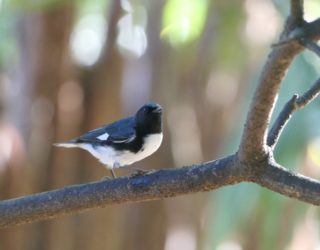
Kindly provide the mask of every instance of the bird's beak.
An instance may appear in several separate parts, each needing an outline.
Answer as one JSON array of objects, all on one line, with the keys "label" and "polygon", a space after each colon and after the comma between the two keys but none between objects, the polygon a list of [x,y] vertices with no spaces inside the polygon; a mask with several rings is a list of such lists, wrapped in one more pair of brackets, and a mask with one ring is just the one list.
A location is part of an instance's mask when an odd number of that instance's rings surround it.
[{"label": "bird's beak", "polygon": [[162,112],[162,108],[163,107],[159,106],[153,110],[152,109],[152,113],[161,113]]}]

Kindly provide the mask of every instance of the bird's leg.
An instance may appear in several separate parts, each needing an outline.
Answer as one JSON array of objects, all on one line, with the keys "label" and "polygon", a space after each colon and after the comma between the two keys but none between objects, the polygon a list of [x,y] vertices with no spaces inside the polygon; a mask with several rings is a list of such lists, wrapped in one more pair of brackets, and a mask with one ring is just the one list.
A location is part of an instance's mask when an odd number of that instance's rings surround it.
[{"label": "bird's leg", "polygon": [[112,167],[110,170],[112,174],[113,178],[113,179],[117,178],[113,169]]},{"label": "bird's leg", "polygon": [[111,180],[115,178],[114,175],[113,171],[112,170],[111,168],[110,170],[112,174],[113,178],[112,178],[109,176],[104,176],[100,179],[103,180]]},{"label": "bird's leg", "polygon": [[110,169],[113,177],[114,179],[117,178],[117,177],[114,171],[115,168],[119,168],[120,166],[119,162],[114,162],[113,167]]},{"label": "bird's leg", "polygon": [[118,167],[118,164],[114,164],[112,168],[107,167],[107,169],[109,169],[112,175],[112,179],[110,176],[105,176],[101,179],[104,180],[113,179],[117,178],[117,177],[113,169],[113,168]]}]

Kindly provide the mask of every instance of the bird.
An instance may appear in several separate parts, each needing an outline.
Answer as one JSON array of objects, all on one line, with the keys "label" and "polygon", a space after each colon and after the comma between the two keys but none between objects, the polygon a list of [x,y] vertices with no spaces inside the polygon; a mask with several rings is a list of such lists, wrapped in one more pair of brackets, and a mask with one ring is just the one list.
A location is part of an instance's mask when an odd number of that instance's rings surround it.
[{"label": "bird", "polygon": [[54,146],[70,148],[74,147],[83,149],[87,151],[101,162],[107,169],[111,170],[113,178],[117,178],[114,169],[130,165],[147,157],[154,153],[160,146],[163,138],[162,125],[162,107],[156,103],[149,103],[144,105],[132,116],[127,117],[90,131],[76,138],[60,143],[54,143]]}]

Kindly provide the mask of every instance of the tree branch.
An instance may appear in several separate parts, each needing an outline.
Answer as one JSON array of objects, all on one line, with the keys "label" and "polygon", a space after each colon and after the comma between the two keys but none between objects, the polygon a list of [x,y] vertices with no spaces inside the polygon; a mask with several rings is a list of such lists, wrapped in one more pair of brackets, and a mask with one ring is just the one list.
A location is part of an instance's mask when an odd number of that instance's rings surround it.
[{"label": "tree branch", "polygon": [[[280,41],[274,46],[262,71],[259,83],[250,106],[243,133],[238,152],[240,161],[247,163],[251,163],[265,159],[268,154],[268,150],[267,145],[276,143],[277,136],[273,135],[274,141],[267,141],[267,131],[271,116],[277,97],[280,85],[289,66],[294,58],[303,48],[301,44],[307,45],[309,49],[316,51],[314,43],[311,43],[311,40],[317,40],[320,36],[320,23],[319,19],[307,24],[303,19],[303,0],[291,0],[291,10],[290,15],[287,19],[285,28],[280,37]],[[290,105],[289,102],[287,107],[288,109]],[[284,122],[281,126],[285,126]]]},{"label": "tree branch", "polygon": [[291,197],[316,205],[320,205],[320,182],[308,178],[290,171],[276,164],[270,156],[267,160],[254,166],[242,165],[235,154],[227,157],[203,164],[190,166],[174,169],[160,170],[150,174],[134,177],[126,177],[110,180],[106,180],[79,185],[71,186],[51,191],[0,202],[0,228],[4,228],[17,225],[45,220],[63,215],[79,213],[94,208],[100,208],[110,205],[122,203],[144,201],[166,198],[186,194],[211,190],[245,181],[253,182],[285,195]]},{"label": "tree branch", "polygon": [[162,170],[142,176],[134,177],[124,177],[111,180],[106,180],[80,185],[72,186],[20,198],[2,201],[0,203],[0,227],[5,227],[44,220],[57,217],[63,215],[82,212],[89,209],[103,207],[114,204],[129,202],[145,201],[165,198],[185,194],[216,189],[222,186],[238,183],[244,179],[241,174],[242,169],[236,167],[235,157],[233,155],[225,158],[202,164],[174,169]]},{"label": "tree branch", "polygon": [[298,97],[298,95],[297,94],[292,97],[286,104],[283,109],[280,113],[277,119],[271,129],[269,133],[267,141],[267,145],[273,148],[276,144],[285,126],[291,117],[294,111],[296,111],[302,108],[308,104],[316,98],[320,93],[320,77],[312,86],[312,87],[305,92],[302,96]]},{"label": "tree branch", "polygon": [[320,77],[312,86],[312,87],[296,100],[296,105],[298,109],[302,108],[308,104],[316,98],[320,93]]},{"label": "tree branch", "polygon": [[287,30],[290,25],[286,25],[288,26],[280,38],[280,41],[272,45],[273,48],[280,47],[288,44],[294,42],[298,42],[308,48],[312,50],[314,46],[314,44],[308,44],[309,42],[314,41],[320,40],[320,18],[312,22],[308,23],[304,21],[303,22],[302,24],[298,25],[296,24],[292,29],[292,23],[288,22],[291,24],[291,30]]},{"label": "tree branch", "polygon": [[273,149],[277,142],[285,126],[291,117],[292,114],[295,109],[296,99],[299,97],[296,93],[285,105],[283,109],[280,113],[277,119],[271,129],[268,136],[267,141],[267,145]]},{"label": "tree branch", "polygon": [[289,66],[296,55],[303,49],[295,43],[290,43],[285,46],[277,47],[272,50],[262,71],[259,83],[250,106],[249,112],[246,121],[238,153],[240,161],[247,163],[252,163],[256,161],[260,161],[266,158],[268,152],[266,144],[267,130],[272,112],[276,101],[280,85]]},{"label": "tree branch", "polygon": [[320,206],[320,185],[319,181],[315,180],[293,172],[283,167],[275,162],[276,161],[271,160],[268,164],[264,164],[259,170],[258,174],[253,177],[252,181],[262,186],[281,194],[315,205]]},{"label": "tree branch", "polygon": [[291,0],[290,12],[290,16],[295,19],[295,22],[299,22],[303,21],[303,13],[304,15],[303,6],[303,0]]},{"label": "tree branch", "polygon": [[313,41],[306,38],[301,38],[300,40],[300,44],[302,45],[311,51],[312,51],[320,57],[320,47],[314,42]]},{"label": "tree branch", "polygon": [[320,18],[317,19],[309,23],[306,23],[303,28],[303,32],[304,37],[314,40],[319,40],[320,38]]}]

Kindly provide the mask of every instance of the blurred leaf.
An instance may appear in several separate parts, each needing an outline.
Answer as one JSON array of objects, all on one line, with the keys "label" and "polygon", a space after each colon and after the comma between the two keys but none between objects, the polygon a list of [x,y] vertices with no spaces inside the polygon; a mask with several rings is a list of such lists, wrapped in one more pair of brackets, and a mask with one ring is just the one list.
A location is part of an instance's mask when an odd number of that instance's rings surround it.
[{"label": "blurred leaf", "polygon": [[317,166],[320,167],[320,153],[319,155],[320,149],[320,137],[316,138],[310,142],[307,149],[307,154],[309,158],[310,156],[311,161]]},{"label": "blurred leaf", "polygon": [[243,28],[244,14],[242,4],[241,2],[228,1],[222,3],[216,4],[218,18],[219,20],[217,34],[217,57],[218,57],[217,61],[221,67],[226,68],[237,68],[243,66],[243,61],[246,54],[242,41],[239,39],[239,35]]},{"label": "blurred leaf", "polygon": [[[311,21],[319,17],[320,9],[320,4],[319,0],[307,0],[309,1],[304,1],[304,17],[306,20],[307,21]],[[283,16],[287,16],[289,13],[289,3],[288,1],[278,0],[273,0],[274,3],[277,8],[283,15]]]},{"label": "blurred leaf", "polygon": [[161,32],[161,37],[167,40],[172,44],[176,46],[193,41],[199,37],[203,30],[207,14],[208,2],[207,0],[168,0],[164,8],[163,15],[163,28]]},{"label": "blurred leaf", "polygon": [[305,1],[304,6],[305,14],[304,18],[308,21],[310,21],[314,20],[319,17],[320,9],[320,4],[319,0],[307,0],[309,1]]},{"label": "blurred leaf", "polygon": [[134,57],[138,57],[142,56],[145,52],[147,48],[147,40],[146,36],[145,31],[141,26],[137,25],[134,24],[133,20],[133,16],[130,12],[121,18],[118,23],[119,30],[119,34],[117,38],[117,43],[120,48],[124,52],[126,52],[126,54]]},{"label": "blurred leaf", "polygon": [[283,217],[283,209],[284,203],[286,198],[277,193],[271,191],[260,187],[257,188],[260,190],[259,202],[257,202],[258,206],[256,208],[256,214],[258,215],[256,224],[257,222],[260,226],[259,239],[259,244],[258,246],[260,250],[276,249],[279,247],[278,243],[278,236],[280,229],[281,221]]},{"label": "blurred leaf", "polygon": [[15,8],[26,10],[40,10],[57,6],[61,4],[65,4],[72,1],[56,0],[7,0],[6,6],[10,7]]},{"label": "blurred leaf", "polygon": [[208,233],[206,239],[206,244],[211,246],[215,246],[221,243],[226,240],[234,240],[231,235],[235,234],[241,230],[242,225],[247,225],[247,222],[250,221],[253,210],[254,211],[258,197],[259,192],[255,185],[245,183],[237,184],[237,187],[233,186],[220,189],[216,191],[212,197],[215,200],[211,202],[210,209],[213,215],[209,220],[209,226]]},{"label": "blurred leaf", "polygon": [[110,8],[110,1],[100,0],[82,0],[77,2],[79,12],[79,16],[91,14],[100,14],[105,15],[107,12],[108,14],[108,8]]},{"label": "blurred leaf", "polygon": [[12,14],[10,11],[6,11],[1,14],[0,19],[0,68],[6,68],[10,66],[14,65],[17,60],[18,55],[17,48],[17,42],[15,38],[13,33],[15,22],[14,18],[12,18]]}]

